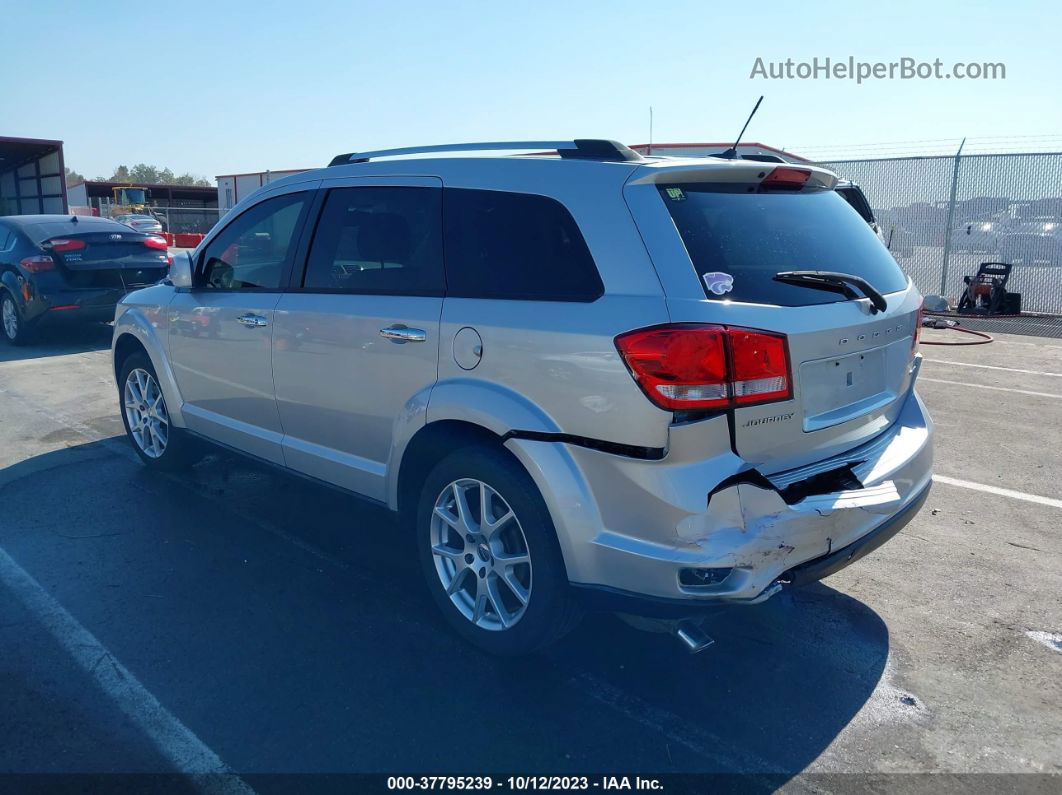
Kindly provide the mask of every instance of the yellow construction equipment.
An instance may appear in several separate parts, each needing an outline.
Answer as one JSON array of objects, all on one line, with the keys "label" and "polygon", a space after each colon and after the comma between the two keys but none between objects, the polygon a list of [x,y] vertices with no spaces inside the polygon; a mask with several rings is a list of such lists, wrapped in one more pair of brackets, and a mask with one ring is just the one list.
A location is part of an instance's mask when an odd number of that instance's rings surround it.
[{"label": "yellow construction equipment", "polygon": [[151,193],[144,187],[129,186],[116,186],[112,188],[113,200],[109,212],[112,217],[120,215],[133,214],[147,214],[147,203]]}]

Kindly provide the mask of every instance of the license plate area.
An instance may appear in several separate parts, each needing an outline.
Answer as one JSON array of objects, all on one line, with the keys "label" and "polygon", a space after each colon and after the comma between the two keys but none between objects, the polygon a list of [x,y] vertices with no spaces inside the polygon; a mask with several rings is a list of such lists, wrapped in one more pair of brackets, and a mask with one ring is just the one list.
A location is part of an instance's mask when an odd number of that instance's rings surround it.
[{"label": "license plate area", "polygon": [[896,391],[890,387],[888,376],[889,368],[888,346],[850,354],[802,363],[800,370],[800,384],[804,417],[803,428],[805,432],[815,431],[845,422],[888,404],[897,397]]}]

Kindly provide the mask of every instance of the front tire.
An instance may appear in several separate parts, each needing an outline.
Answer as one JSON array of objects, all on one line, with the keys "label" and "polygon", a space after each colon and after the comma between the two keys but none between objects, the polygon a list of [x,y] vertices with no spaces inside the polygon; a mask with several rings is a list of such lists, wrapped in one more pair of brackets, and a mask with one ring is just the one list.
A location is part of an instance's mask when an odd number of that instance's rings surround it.
[{"label": "front tire", "polygon": [[581,614],[573,600],[552,521],[541,494],[522,466],[505,450],[482,446],[459,449],[439,462],[425,479],[415,520],[419,558],[430,592],[449,624],[464,638],[489,653],[506,656],[529,654],[558,640],[578,623]]},{"label": "front tire", "polygon": [[119,394],[121,414],[128,438],[141,461],[150,467],[162,469],[174,469],[189,464],[189,441],[179,428],[175,428],[170,421],[169,411],[154,368],[146,353],[138,352],[129,356],[123,363],[119,377]]}]

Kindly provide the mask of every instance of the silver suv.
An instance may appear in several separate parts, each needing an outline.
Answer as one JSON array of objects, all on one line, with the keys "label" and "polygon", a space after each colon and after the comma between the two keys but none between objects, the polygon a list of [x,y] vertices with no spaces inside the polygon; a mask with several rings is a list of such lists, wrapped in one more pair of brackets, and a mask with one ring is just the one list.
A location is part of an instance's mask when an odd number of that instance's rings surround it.
[{"label": "silver suv", "polygon": [[[921,296],[861,217],[833,189],[837,178],[823,169],[737,160],[644,158],[614,141],[578,140],[458,145],[341,155],[328,167],[271,183],[234,207],[192,254],[176,257],[166,282],[128,294],[116,311],[113,351],[122,415],[137,454],[151,467],[187,463],[196,436],[358,494],[391,509],[415,535],[427,585],[447,620],[467,639],[496,654],[518,654],[540,648],[569,631],[586,605],[674,622],[722,604],[754,604],[789,586],[817,580],[856,560],[894,535],[922,505],[931,483],[932,424],[915,389]],[[452,156],[461,150],[547,150],[547,154]]]}]

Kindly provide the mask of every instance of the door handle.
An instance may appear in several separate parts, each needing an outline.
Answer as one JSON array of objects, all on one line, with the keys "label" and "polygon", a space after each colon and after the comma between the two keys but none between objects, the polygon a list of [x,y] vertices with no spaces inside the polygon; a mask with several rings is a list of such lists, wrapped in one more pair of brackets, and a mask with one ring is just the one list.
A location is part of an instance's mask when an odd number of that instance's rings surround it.
[{"label": "door handle", "polygon": [[263,327],[268,325],[268,321],[265,317],[258,315],[249,313],[238,317],[236,320],[243,325],[249,327]]},{"label": "door handle", "polygon": [[427,334],[423,329],[410,328],[400,324],[397,324],[380,329],[379,333],[383,337],[399,344],[409,342],[425,342]]}]

